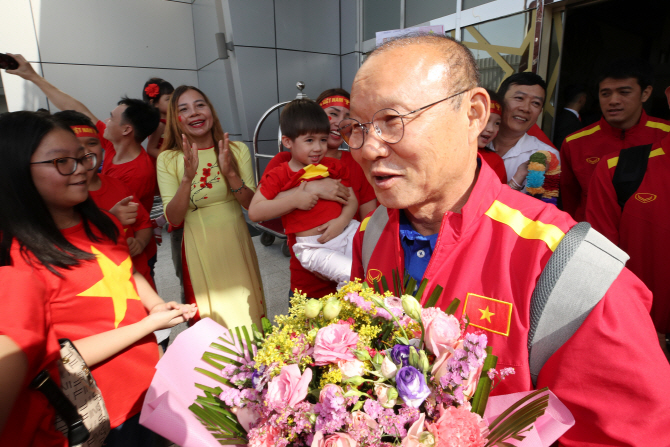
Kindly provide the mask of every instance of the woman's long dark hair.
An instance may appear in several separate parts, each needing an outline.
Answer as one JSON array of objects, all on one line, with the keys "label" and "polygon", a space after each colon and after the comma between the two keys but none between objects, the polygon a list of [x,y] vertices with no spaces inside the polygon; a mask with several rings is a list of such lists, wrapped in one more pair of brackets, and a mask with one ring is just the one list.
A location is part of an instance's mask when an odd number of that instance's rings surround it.
[{"label": "woman's long dark hair", "polygon": [[[65,238],[56,225],[46,205],[33,183],[30,167],[31,157],[47,134],[56,129],[64,129],[70,131],[69,127],[60,124],[50,116],[35,112],[21,111],[0,115],[0,266],[12,265],[10,249],[14,238],[20,243],[22,256],[29,262],[32,256],[53,273],[59,275],[55,268],[69,269],[78,265],[81,261],[92,259],[96,256],[74,246]],[[96,227],[104,237],[116,243],[119,233],[115,223],[89,198],[74,207],[81,217],[85,232],[90,240],[96,242],[101,239],[93,233],[92,227]]]}]

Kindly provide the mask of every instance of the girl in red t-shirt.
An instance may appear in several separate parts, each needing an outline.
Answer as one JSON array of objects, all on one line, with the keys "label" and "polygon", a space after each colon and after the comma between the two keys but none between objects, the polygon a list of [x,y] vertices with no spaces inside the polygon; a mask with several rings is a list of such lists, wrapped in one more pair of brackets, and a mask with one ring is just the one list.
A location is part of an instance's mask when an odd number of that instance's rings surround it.
[{"label": "girl in red t-shirt", "polygon": [[[496,172],[502,183],[507,183],[507,175],[503,159],[495,152],[486,146],[497,136],[500,126],[502,114],[502,103],[496,100],[494,96],[491,96],[490,114],[489,119],[485,128],[478,137],[478,153],[485,162]],[[489,91],[489,95],[495,95],[493,92]]]},{"label": "girl in red t-shirt", "polygon": [[[103,396],[109,413],[112,430],[106,445],[151,445],[152,434],[138,425],[138,417],[144,395],[150,383],[158,357],[158,348],[152,332],[190,319],[196,313],[194,306],[163,302],[142,276],[134,271],[125,239],[120,236],[122,228],[112,215],[100,210],[88,196],[86,172],[95,166],[95,155],[86,152],[71,129],[40,113],[28,112],[14,112],[0,116],[0,205],[0,265],[12,265],[20,271],[27,272],[45,285],[45,300],[56,337],[71,339],[91,369]],[[128,430],[136,430],[129,438],[122,438]],[[147,437],[138,435],[144,429]]]}]

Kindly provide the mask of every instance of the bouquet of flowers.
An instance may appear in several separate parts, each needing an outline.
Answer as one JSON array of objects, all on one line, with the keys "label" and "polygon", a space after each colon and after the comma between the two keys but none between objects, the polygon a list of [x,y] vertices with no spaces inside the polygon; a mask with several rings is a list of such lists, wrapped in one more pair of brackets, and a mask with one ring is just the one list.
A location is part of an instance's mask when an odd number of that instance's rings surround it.
[{"label": "bouquet of flowers", "polygon": [[495,370],[496,360],[483,332],[467,332],[467,317],[460,321],[452,315],[460,303],[456,298],[445,312],[433,306],[442,291],[438,287],[428,299],[426,308],[419,305],[425,281],[416,296],[403,295],[403,290],[414,290],[415,284],[401,288],[399,278],[394,278],[395,292],[390,292],[383,277],[382,284],[375,282],[374,289],[359,282],[348,283],[338,293],[316,300],[297,293],[292,299],[289,315],[276,317],[276,326],[264,319],[262,330],[241,328],[228,331],[210,346],[202,359],[215,370],[196,367],[197,371],[216,381],[220,386],[195,385],[204,392],[189,408],[219,443],[224,445],[346,447],[377,445],[432,446],[511,446],[509,440],[522,440],[547,407],[550,396],[546,389],[529,393],[492,421],[483,419],[490,391],[496,382],[513,373],[511,369]]}]

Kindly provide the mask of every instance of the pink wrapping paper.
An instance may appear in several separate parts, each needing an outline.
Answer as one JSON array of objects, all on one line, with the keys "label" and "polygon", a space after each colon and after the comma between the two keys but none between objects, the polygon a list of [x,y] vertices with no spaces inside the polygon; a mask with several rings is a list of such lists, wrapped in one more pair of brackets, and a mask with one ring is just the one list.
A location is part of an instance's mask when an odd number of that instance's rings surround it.
[{"label": "pink wrapping paper", "polygon": [[[506,442],[519,447],[549,447],[569,429],[574,425],[575,421],[571,413],[565,405],[549,390],[549,405],[545,412],[545,414],[536,421],[532,429],[524,434],[527,437],[522,441],[518,441],[511,439]],[[488,401],[484,417],[489,424],[508,408],[518,401],[533,391],[528,391],[499,396],[490,397]]]},{"label": "pink wrapping paper", "polygon": [[195,387],[194,383],[214,387],[222,385],[203,374],[194,371],[195,366],[216,372],[217,370],[201,360],[203,353],[209,349],[209,345],[220,336],[226,336],[227,330],[209,318],[205,318],[178,336],[156,366],[156,372],[144,401],[140,418],[141,424],[182,447],[221,446],[188,408],[195,400],[198,395],[204,395],[202,391]]}]

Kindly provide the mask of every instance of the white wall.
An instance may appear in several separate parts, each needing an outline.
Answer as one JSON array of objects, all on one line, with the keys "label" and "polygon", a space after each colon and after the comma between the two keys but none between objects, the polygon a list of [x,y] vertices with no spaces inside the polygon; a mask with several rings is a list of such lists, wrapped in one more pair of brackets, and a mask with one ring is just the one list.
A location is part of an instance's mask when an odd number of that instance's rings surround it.
[{"label": "white wall", "polygon": [[[150,77],[156,76],[164,78],[176,86],[184,83],[198,86],[192,6],[188,1],[181,2],[158,0],[4,0],[0,2],[0,51],[23,54],[48,81],[85,103],[98,118],[105,118],[121,96],[140,97],[143,84]],[[9,110],[34,110],[40,107],[48,108],[45,96],[33,85],[3,71],[2,76]]]}]

